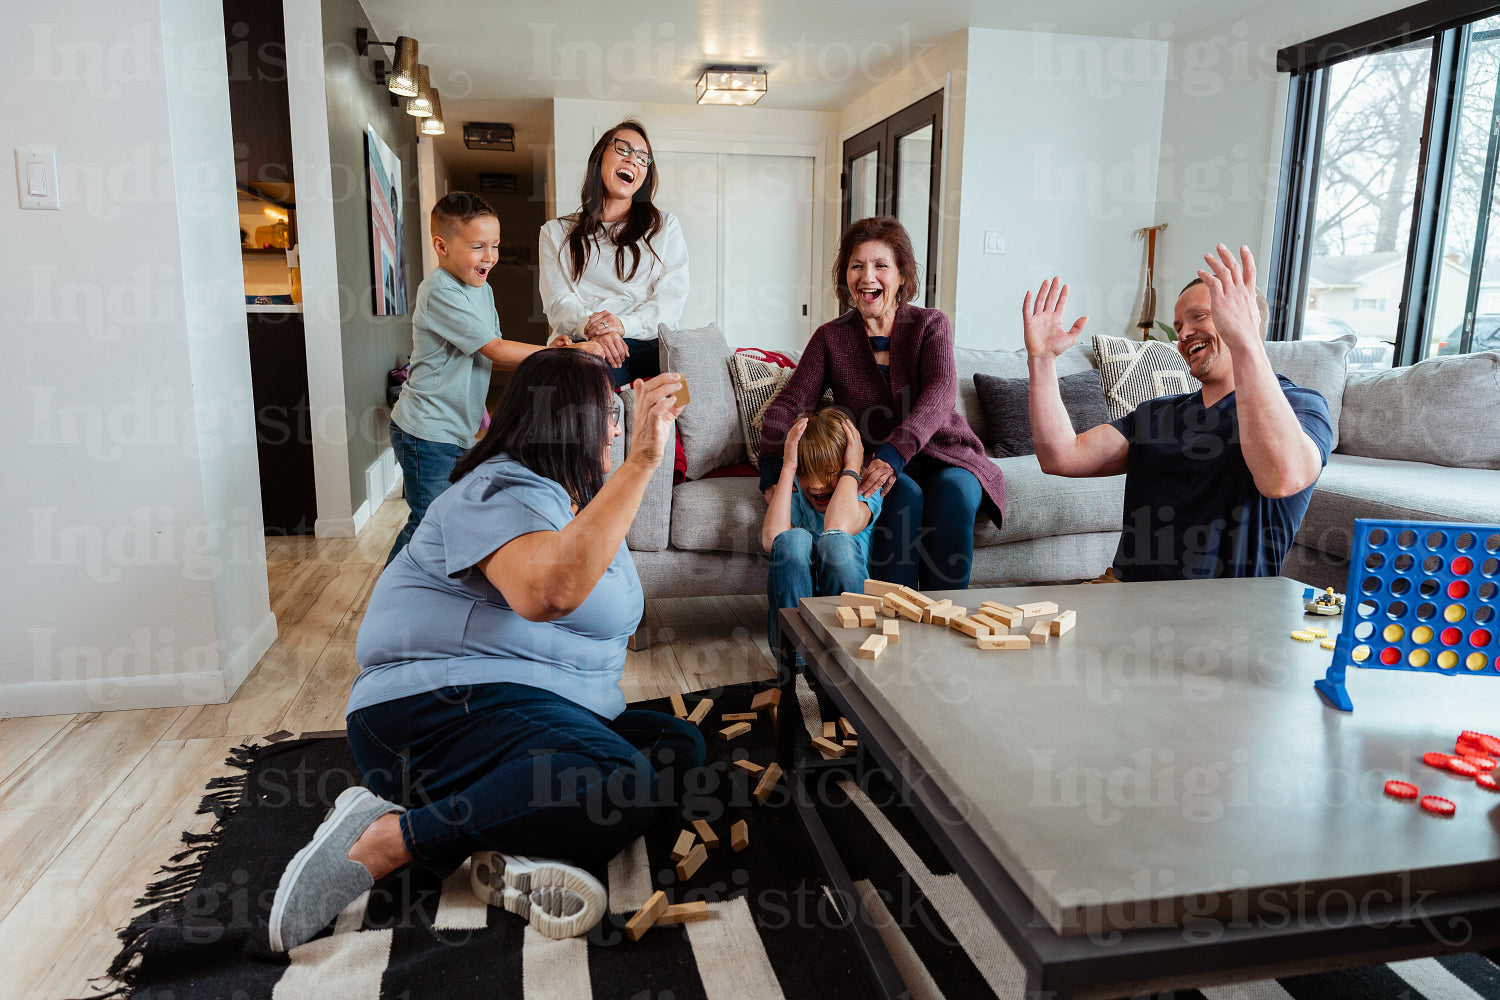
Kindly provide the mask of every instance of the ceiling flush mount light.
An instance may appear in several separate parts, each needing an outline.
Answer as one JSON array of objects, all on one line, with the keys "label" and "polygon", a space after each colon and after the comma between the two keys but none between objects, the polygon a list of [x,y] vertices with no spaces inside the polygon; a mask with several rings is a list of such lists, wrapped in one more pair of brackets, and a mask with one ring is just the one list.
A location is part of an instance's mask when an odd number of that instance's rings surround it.
[{"label": "ceiling flush mount light", "polygon": [[767,73],[758,67],[728,66],[709,66],[701,75],[696,86],[697,104],[732,105],[755,105],[767,92]]},{"label": "ceiling flush mount light", "polygon": [[429,73],[429,68],[424,64],[417,67],[417,94],[407,100],[405,110],[407,114],[414,117],[425,118],[433,114]]},{"label": "ceiling flush mount light", "polygon": [[514,130],[511,125],[503,123],[465,123],[463,131],[464,143],[467,148],[475,150],[514,151]]},{"label": "ceiling flush mount light", "polygon": [[431,105],[431,114],[420,119],[418,130],[419,134],[432,136],[445,134],[446,129],[443,121],[439,93],[436,89],[430,91]]},{"label": "ceiling flush mount light", "polygon": [[372,68],[377,83],[385,83],[390,94],[406,97],[412,97],[418,94],[417,72],[418,58],[418,40],[408,36],[398,36],[394,42],[383,42],[371,38],[368,29],[356,28],[356,49],[359,56],[366,56],[370,46],[379,46],[394,49],[394,64],[388,77],[386,71],[386,63],[382,60],[375,61]]}]

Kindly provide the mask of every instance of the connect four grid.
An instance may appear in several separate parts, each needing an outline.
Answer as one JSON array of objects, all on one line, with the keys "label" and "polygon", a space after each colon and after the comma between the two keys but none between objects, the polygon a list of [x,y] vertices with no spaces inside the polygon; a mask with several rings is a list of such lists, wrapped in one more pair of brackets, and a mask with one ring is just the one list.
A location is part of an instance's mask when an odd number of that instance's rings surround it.
[{"label": "connect four grid", "polygon": [[1342,631],[1336,641],[1331,668],[1314,687],[1338,709],[1353,710],[1344,685],[1348,666],[1479,676],[1500,676],[1500,622],[1496,622],[1500,588],[1500,525],[1360,519],[1355,522]]}]

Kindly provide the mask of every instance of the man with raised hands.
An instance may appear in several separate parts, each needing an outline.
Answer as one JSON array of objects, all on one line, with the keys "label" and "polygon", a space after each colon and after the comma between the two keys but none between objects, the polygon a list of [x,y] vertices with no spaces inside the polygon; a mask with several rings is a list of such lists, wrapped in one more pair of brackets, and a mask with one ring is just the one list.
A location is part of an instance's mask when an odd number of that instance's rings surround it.
[{"label": "man with raised hands", "polygon": [[1178,350],[1202,388],[1195,392],[1147,400],[1125,417],[1076,434],[1060,395],[1055,359],[1082,334],[1087,317],[1064,326],[1068,287],[1055,277],[1024,297],[1023,317],[1029,374],[1029,407],[1036,452],[1043,472],[1070,478],[1126,474],[1123,531],[1113,563],[1114,574],[1122,581],[1275,576],[1308,508],[1313,487],[1330,453],[1333,433],[1328,407],[1321,394],[1274,373],[1264,346],[1266,319],[1250,249],[1241,247],[1238,259],[1222,243],[1181,293],[1173,310]]}]

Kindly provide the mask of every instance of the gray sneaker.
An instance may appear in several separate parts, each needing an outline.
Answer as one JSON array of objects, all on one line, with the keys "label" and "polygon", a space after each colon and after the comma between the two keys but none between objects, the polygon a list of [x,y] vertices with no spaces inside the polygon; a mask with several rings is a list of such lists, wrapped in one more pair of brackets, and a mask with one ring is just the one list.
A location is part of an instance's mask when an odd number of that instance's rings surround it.
[{"label": "gray sneaker", "polygon": [[560,939],[584,935],[598,923],[606,910],[607,896],[604,886],[584,869],[560,861],[505,854],[495,851],[481,851],[471,857],[471,886],[476,896],[489,905],[500,907],[527,920],[541,933],[549,938]]},{"label": "gray sneaker", "polygon": [[390,812],[405,812],[402,807],[382,799],[366,788],[355,786],[343,791],[307,846],[301,849],[289,862],[278,885],[270,915],[269,941],[272,951],[285,952],[306,942],[332,921],[348,905],[373,886],[374,880],[365,866],[346,857],[359,836],[378,818]]}]

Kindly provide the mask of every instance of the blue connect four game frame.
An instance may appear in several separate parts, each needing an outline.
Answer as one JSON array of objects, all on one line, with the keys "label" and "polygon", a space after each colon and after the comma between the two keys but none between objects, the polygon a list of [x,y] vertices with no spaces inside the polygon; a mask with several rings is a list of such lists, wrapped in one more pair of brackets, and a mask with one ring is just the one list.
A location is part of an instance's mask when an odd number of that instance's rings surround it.
[{"label": "blue connect four game frame", "polygon": [[1406,670],[1434,674],[1500,677],[1500,606],[1500,525],[1357,519],[1351,550],[1343,622],[1326,675],[1313,686],[1332,707],[1346,712],[1354,710],[1345,685],[1347,668]]}]

